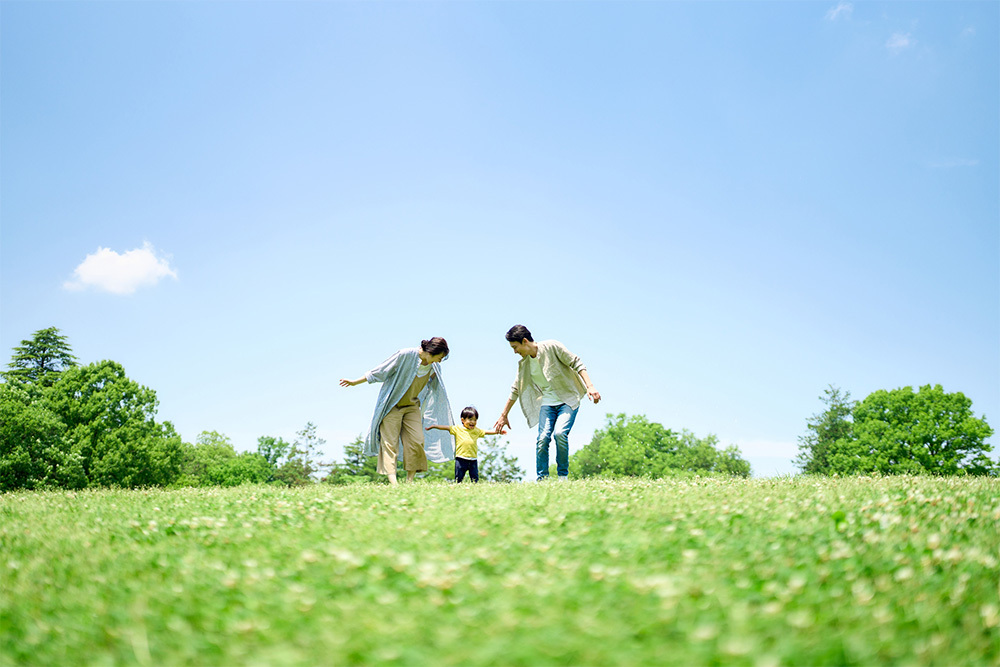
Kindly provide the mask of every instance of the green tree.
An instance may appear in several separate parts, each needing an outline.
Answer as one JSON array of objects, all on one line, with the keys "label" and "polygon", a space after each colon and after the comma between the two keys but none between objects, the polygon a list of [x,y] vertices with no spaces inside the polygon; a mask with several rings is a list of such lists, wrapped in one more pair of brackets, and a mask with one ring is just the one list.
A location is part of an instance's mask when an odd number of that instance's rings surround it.
[{"label": "green tree", "polygon": [[264,457],[256,452],[243,452],[227,460],[220,465],[210,469],[207,475],[207,481],[212,485],[227,487],[238,486],[244,484],[263,484],[269,481],[273,475],[274,469]]},{"label": "green tree", "polygon": [[297,486],[312,483],[315,477],[331,465],[319,461],[322,454],[322,448],[326,441],[318,436],[316,427],[312,422],[308,422],[306,426],[299,432],[287,455],[285,462],[275,471],[275,479],[290,486]]},{"label": "green tree", "polygon": [[56,414],[47,407],[43,388],[16,382],[0,384],[0,490],[55,488],[81,488],[86,485],[81,459],[72,453],[70,444],[65,437],[66,427]]},{"label": "green tree", "polygon": [[369,457],[364,454],[364,439],[360,434],[355,440],[344,446],[344,458],[342,462],[333,467],[323,482],[331,484],[376,483],[385,479],[377,473],[377,457]]},{"label": "green tree", "polygon": [[751,477],[751,466],[749,462],[743,458],[740,449],[734,445],[730,445],[718,453],[715,464],[715,471],[726,475],[742,477]]},{"label": "green tree", "polygon": [[223,434],[213,431],[203,431],[198,436],[194,445],[184,444],[181,468],[181,476],[177,483],[188,486],[203,486],[216,484],[212,480],[216,473],[217,469],[222,469],[230,461],[237,457],[237,453],[230,439]]},{"label": "green tree", "polygon": [[291,444],[287,442],[282,438],[270,436],[262,436],[258,438],[257,453],[267,462],[270,468],[270,472],[265,482],[272,482],[277,481],[276,475],[279,468],[282,464],[291,450]]},{"label": "green tree", "polygon": [[987,455],[993,449],[985,441],[994,432],[983,417],[976,418],[971,409],[972,401],[960,392],[946,394],[940,385],[924,385],[916,393],[910,386],[890,391],[880,390],[871,394],[858,404],[853,411],[853,437],[837,439],[829,455],[830,472],[842,474],[872,473],[891,474],[911,473],[996,475],[999,467]]},{"label": "green tree", "polygon": [[718,439],[713,434],[701,439],[686,430],[676,433],[640,415],[631,417],[621,414],[616,416],[608,415],[605,428],[596,431],[590,443],[570,457],[570,471],[573,476],[630,476],[663,477],[693,472],[718,473],[749,476],[751,467],[741,456],[737,447],[731,446],[721,452],[717,449]]},{"label": "green tree", "polygon": [[77,366],[62,372],[60,379],[48,389],[48,406],[66,426],[66,434],[72,453],[80,458],[83,473],[89,486],[109,486],[133,487],[171,484],[179,475],[183,453],[181,441],[170,422],[157,423],[155,419],[158,403],[155,392],[129,379],[121,365],[110,360],[82,366]]},{"label": "green tree", "polygon": [[659,465],[654,467],[660,476],[666,476],[670,470],[682,470],[703,473],[711,472],[715,469],[719,453],[717,449],[718,439],[714,434],[710,434],[704,438],[699,438],[693,433],[684,429],[679,433],[673,434],[673,443],[669,439],[664,443],[668,446],[657,451],[658,456],[652,457]]},{"label": "green tree", "polygon": [[606,427],[595,432],[589,444],[571,456],[570,471],[573,477],[608,476],[655,476],[664,466],[660,459],[674,448],[674,434],[660,424],[649,422],[643,415],[630,418],[623,414],[614,417],[607,415]]},{"label": "green tree", "polygon": [[272,467],[276,468],[287,455],[291,449],[291,445],[282,439],[271,436],[262,436],[258,438],[258,444],[257,453],[261,455]]},{"label": "green tree", "polygon": [[526,472],[518,465],[516,457],[508,455],[507,450],[508,441],[501,444],[498,436],[486,436],[479,442],[478,453],[480,476],[481,480],[493,482],[514,482],[522,480]]},{"label": "green tree", "polygon": [[71,348],[66,339],[55,326],[35,332],[31,339],[22,341],[21,345],[13,348],[14,354],[8,366],[10,370],[2,374],[9,383],[14,381],[39,383],[45,386],[51,386],[63,371],[78,365],[76,357],[72,355]]},{"label": "green tree", "polygon": [[[218,486],[229,487],[248,483],[263,484],[274,480],[275,468],[261,451],[237,453],[229,437],[215,431],[203,431],[198,437],[194,445],[185,444],[181,476],[177,483],[186,486]],[[269,438],[270,453],[281,449],[282,440]]]},{"label": "green tree", "polygon": [[827,406],[823,412],[813,415],[807,422],[808,434],[799,437],[799,452],[793,463],[806,474],[827,474],[831,472],[830,454],[838,441],[849,441],[853,439],[853,431],[852,414],[858,402],[850,400],[850,393],[830,385],[819,399]]}]

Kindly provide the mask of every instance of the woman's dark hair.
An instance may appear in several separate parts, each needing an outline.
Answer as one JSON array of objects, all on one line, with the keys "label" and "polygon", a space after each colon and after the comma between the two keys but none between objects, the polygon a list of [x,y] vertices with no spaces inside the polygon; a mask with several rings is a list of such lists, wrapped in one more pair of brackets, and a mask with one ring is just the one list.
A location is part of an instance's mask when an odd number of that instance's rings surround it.
[{"label": "woman's dark hair", "polygon": [[447,357],[449,353],[449,349],[446,339],[439,337],[435,337],[428,340],[421,340],[421,349],[432,356],[442,354]]},{"label": "woman's dark hair", "polygon": [[468,406],[463,409],[460,415],[462,419],[473,418],[478,420],[479,414],[476,408],[472,406]]},{"label": "woman's dark hair", "polygon": [[532,336],[529,330],[523,325],[515,325],[506,333],[505,337],[508,342],[520,342],[525,340],[533,342]]}]

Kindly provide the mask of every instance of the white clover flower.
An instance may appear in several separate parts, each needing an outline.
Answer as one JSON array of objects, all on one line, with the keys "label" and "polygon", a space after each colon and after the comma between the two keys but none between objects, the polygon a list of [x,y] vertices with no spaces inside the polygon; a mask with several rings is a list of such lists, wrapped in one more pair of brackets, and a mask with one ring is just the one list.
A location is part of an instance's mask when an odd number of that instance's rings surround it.
[{"label": "white clover flower", "polygon": [[995,604],[985,604],[980,609],[980,615],[983,620],[984,627],[989,628],[996,628],[1000,623],[1000,608]]}]

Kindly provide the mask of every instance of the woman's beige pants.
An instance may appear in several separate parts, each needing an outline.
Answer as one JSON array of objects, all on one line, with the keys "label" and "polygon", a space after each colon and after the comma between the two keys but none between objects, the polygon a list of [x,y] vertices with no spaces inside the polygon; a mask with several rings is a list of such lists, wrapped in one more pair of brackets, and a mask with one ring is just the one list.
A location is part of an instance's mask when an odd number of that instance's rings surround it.
[{"label": "woman's beige pants", "polygon": [[421,472],[429,470],[424,447],[424,435],[421,405],[403,407],[393,407],[380,423],[380,449],[377,467],[378,474],[396,474],[397,466],[398,444],[402,438],[404,467],[407,472]]}]

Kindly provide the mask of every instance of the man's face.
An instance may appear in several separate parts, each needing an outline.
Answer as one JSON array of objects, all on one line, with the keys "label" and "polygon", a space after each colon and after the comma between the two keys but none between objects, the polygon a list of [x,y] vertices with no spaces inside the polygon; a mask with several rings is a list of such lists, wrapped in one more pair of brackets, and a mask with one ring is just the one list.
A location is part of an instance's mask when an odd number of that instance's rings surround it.
[{"label": "man's face", "polygon": [[525,358],[530,355],[530,349],[527,344],[528,343],[524,340],[520,341],[513,341],[509,343],[512,350],[523,358]]}]

